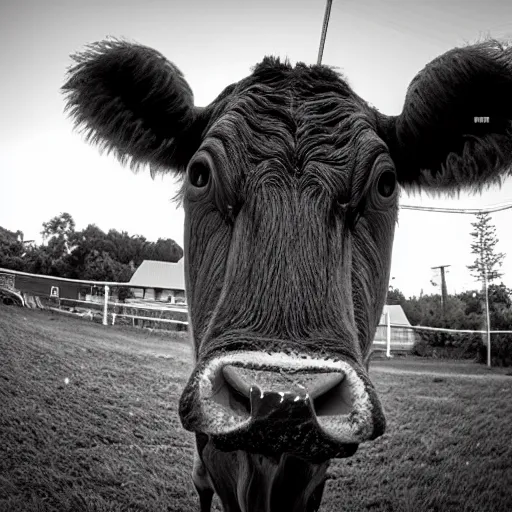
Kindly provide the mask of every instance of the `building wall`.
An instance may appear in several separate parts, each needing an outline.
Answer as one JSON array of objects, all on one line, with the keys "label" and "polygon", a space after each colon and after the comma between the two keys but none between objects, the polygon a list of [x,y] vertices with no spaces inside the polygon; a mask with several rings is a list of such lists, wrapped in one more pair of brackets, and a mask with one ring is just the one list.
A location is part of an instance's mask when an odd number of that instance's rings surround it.
[{"label": "building wall", "polygon": [[132,293],[133,291],[134,298],[139,299],[143,299],[144,297],[144,289],[142,288],[131,288]]},{"label": "building wall", "polygon": [[154,300],[160,302],[175,304],[186,304],[186,298],[184,290],[179,290],[152,288],[131,288],[135,299]]},{"label": "building wall", "polygon": [[155,300],[155,289],[151,288],[145,288],[144,291],[144,299],[149,300]]},{"label": "building wall", "polygon": [[169,289],[155,289],[155,300],[158,301],[169,302],[173,303],[174,301],[174,291]]},{"label": "building wall", "polygon": [[[411,350],[416,340],[416,334],[412,329],[405,327],[391,327],[391,350]],[[374,341],[374,348],[381,346],[386,345],[387,341],[387,326],[379,325],[376,330]]]},{"label": "building wall", "polygon": [[59,298],[78,299],[80,288],[83,288],[83,284],[69,282],[50,279],[39,278],[34,276],[15,275],[15,288],[24,293],[41,296],[50,296],[52,286],[55,286],[59,288]]}]

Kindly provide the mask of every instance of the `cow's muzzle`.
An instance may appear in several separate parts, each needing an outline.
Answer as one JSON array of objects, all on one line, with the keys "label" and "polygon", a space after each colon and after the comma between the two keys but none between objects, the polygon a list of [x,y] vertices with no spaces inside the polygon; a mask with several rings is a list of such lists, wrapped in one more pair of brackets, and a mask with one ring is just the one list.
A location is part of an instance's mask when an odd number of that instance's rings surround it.
[{"label": "cow's muzzle", "polygon": [[206,366],[196,372],[184,392],[180,404],[180,415],[185,429],[209,435],[218,448],[225,451],[241,449],[251,452],[278,457],[285,452],[314,461],[351,456],[357,449],[359,443],[376,438],[384,433],[385,423],[381,407],[374,390],[362,366],[346,362],[295,356],[254,352],[240,352],[211,360]]}]

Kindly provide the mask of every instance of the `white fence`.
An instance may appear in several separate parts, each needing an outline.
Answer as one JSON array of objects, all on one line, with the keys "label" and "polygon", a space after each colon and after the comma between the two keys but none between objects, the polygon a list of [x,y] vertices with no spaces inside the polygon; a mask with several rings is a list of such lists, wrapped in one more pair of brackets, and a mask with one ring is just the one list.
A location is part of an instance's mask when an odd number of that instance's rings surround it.
[{"label": "white fence", "polygon": [[[118,291],[122,288],[138,288],[128,283],[103,282],[87,280],[78,280],[33,274],[5,269],[0,269],[0,290],[4,290],[3,297],[27,307],[47,309],[75,315],[96,320],[100,319],[104,325],[116,324],[122,319],[129,319],[133,325],[145,326],[160,323],[186,327],[188,323],[186,306],[171,305],[164,302],[146,301],[131,299],[121,302],[117,298],[117,294],[113,296],[112,290]],[[83,289],[87,289],[87,293],[81,293]],[[84,298],[77,298],[80,294]]]},{"label": "white fence", "polygon": [[[17,297],[22,306],[47,309],[102,322],[105,325],[130,324],[134,326],[158,329],[188,329],[188,309],[186,305],[180,306],[154,301],[128,300],[122,303],[111,297],[111,288],[134,287],[128,283],[115,283],[68,279],[32,274],[4,269],[0,269],[0,290],[11,294],[13,298]],[[421,337],[419,333],[427,331],[462,334],[486,334],[486,331],[459,330],[417,326],[410,326],[391,323],[389,313],[385,314],[385,324],[378,326],[373,345],[373,351],[385,351],[387,357],[391,357],[392,352],[409,352]],[[102,292],[92,300],[86,300],[61,297],[53,282],[90,286]],[[44,287],[35,286],[41,293],[23,291],[16,283],[21,278],[26,279],[30,277],[48,283],[46,293]],[[491,331],[490,334],[512,334],[512,331]]]}]

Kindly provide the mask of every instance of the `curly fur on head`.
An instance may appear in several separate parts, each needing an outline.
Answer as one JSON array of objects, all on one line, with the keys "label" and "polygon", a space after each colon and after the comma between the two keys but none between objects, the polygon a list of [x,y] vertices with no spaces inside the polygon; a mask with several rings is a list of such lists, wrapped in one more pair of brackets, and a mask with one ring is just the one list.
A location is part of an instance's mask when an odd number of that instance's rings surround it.
[{"label": "curly fur on head", "polygon": [[193,142],[198,138],[190,136],[195,123],[200,116],[200,109],[195,109],[193,94],[181,71],[158,52],[150,48],[118,39],[110,39],[89,45],[84,51],[71,56],[76,64],[68,70],[68,78],[62,89],[67,97],[66,109],[75,122],[75,126],[82,129],[88,142],[98,145],[101,151],[112,152],[122,164],[129,164],[133,170],[138,170],[141,165],[149,164],[153,174],[173,168],[178,171],[183,170],[195,148]]},{"label": "curly fur on head", "polygon": [[[388,143],[399,174],[399,180],[405,188],[456,194],[462,188],[478,192],[488,185],[499,184],[506,175],[511,173],[512,155],[512,49],[494,40],[488,40],[477,44],[452,50],[435,59],[416,76],[409,86],[402,114],[396,117],[378,116],[383,137]],[[480,117],[488,118],[488,122],[477,122]]]}]

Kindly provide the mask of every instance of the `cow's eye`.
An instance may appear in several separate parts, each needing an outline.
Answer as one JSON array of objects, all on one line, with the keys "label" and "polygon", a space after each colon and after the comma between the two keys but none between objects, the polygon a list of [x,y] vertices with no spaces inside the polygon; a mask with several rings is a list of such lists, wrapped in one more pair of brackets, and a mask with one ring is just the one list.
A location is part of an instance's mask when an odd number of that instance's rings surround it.
[{"label": "cow's eye", "polygon": [[388,198],[392,196],[396,188],[397,183],[396,176],[395,172],[391,170],[384,170],[380,175],[378,179],[377,185],[377,189],[380,196],[384,198]]},{"label": "cow's eye", "polygon": [[192,186],[198,188],[203,188],[207,186],[209,182],[210,178],[210,170],[209,166],[207,162],[201,160],[197,160],[190,165],[188,170],[188,174],[189,180]]}]

